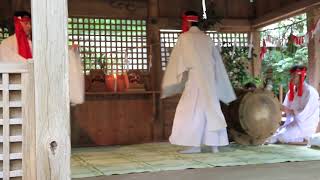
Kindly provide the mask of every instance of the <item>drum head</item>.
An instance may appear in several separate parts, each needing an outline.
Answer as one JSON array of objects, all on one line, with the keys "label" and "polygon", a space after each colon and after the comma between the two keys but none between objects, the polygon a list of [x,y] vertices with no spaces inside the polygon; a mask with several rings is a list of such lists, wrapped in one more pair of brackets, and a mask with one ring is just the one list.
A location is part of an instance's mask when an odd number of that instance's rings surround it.
[{"label": "drum head", "polygon": [[240,104],[239,111],[239,117],[240,123],[244,131],[249,135],[254,138],[260,139],[269,137],[276,131],[280,124],[281,120],[281,116],[280,103],[276,97],[270,92],[259,90],[261,91],[250,92],[245,95]]}]

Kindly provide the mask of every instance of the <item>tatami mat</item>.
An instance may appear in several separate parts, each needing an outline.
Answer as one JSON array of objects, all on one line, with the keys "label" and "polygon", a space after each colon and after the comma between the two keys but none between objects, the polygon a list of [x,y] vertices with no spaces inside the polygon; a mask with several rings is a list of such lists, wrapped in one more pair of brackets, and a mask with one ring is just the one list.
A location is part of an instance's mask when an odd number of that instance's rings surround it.
[{"label": "tatami mat", "polygon": [[152,143],[148,144],[143,144],[124,146],[101,147],[93,148],[77,148],[72,150],[72,178],[91,177],[106,175],[120,174],[161,171],[170,170],[177,170],[193,168],[203,168],[223,166],[233,166],[255,164],[277,163],[284,162],[301,161],[320,160],[320,150],[311,148],[304,146],[282,145],[247,146],[244,146],[233,144],[227,147],[222,148],[221,152],[214,154],[210,153],[190,154],[184,155],[177,152],[181,147],[168,144],[169,143]]}]

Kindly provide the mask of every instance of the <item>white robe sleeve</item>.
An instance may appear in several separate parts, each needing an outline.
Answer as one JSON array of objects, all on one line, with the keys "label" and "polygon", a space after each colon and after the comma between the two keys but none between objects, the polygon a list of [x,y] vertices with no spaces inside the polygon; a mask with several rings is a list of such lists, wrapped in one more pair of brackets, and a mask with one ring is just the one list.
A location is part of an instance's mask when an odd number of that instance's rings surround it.
[{"label": "white robe sleeve", "polygon": [[308,117],[314,113],[319,107],[319,96],[317,95],[317,91],[316,93],[310,92],[313,90],[309,89],[309,91],[307,95],[303,98],[301,103],[301,107],[298,107],[294,109],[293,110],[295,114],[295,120],[302,122],[309,119]]},{"label": "white robe sleeve", "polygon": [[218,99],[227,104],[235,100],[237,98],[236,97],[235,93],[228,76],[227,72],[223,63],[221,55],[217,47],[214,47],[213,49],[213,53],[212,55],[215,62],[214,61],[215,67],[215,76]]},{"label": "white robe sleeve", "polygon": [[282,104],[287,107],[289,106],[289,102],[288,97],[289,97],[289,93],[286,93],[285,99],[284,100]]},{"label": "white robe sleeve", "polygon": [[168,64],[166,68],[162,82],[162,87],[161,98],[164,98],[172,96],[182,92],[184,87],[184,85],[182,81],[183,77],[183,73],[188,70],[183,61],[183,53],[184,55],[183,49],[183,45],[181,35],[172,51]]},{"label": "white robe sleeve", "polygon": [[2,42],[0,45],[0,62],[3,63],[8,63],[25,62],[26,60],[26,59],[18,54],[18,52],[16,40],[14,35],[11,36],[4,40]]},{"label": "white robe sleeve", "polygon": [[84,96],[85,92],[84,83],[84,75],[82,71],[83,68],[82,67],[80,57],[78,51],[77,53],[74,49],[70,49],[72,50],[69,50],[69,85],[70,99],[71,105],[73,105],[80,104],[84,102]]},{"label": "white robe sleeve", "polygon": [[[290,114],[286,114],[286,120],[284,124],[283,125],[283,126],[287,126],[288,125],[292,122],[293,122],[294,118],[294,116]],[[288,100],[289,96],[289,93],[287,93],[284,100],[283,104],[285,107],[289,107],[289,98]]]}]

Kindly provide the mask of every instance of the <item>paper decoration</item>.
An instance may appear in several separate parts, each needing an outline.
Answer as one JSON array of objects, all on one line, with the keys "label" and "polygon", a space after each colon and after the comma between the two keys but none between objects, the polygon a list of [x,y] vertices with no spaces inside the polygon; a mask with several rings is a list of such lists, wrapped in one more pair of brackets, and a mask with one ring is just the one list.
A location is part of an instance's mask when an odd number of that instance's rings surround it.
[{"label": "paper decoration", "polygon": [[203,16],[203,19],[207,19],[206,8],[206,1],[204,0],[202,0]]},{"label": "paper decoration", "polygon": [[267,52],[266,42],[267,41],[263,40],[263,46],[261,47],[260,56],[261,61],[263,59],[266,52]]}]

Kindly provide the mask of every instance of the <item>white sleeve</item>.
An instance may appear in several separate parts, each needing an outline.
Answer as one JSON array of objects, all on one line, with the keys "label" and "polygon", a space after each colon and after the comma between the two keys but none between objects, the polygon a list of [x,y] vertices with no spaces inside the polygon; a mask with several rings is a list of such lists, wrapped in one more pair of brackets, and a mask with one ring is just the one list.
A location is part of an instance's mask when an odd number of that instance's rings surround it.
[{"label": "white sleeve", "polygon": [[70,100],[71,104],[80,104],[84,102],[84,96],[85,92],[84,83],[84,74],[82,70],[83,70],[79,53],[74,50],[69,50],[69,84]]},{"label": "white sleeve", "polygon": [[295,115],[295,119],[302,122],[303,121],[309,118],[306,117],[308,117],[314,113],[315,112],[316,112],[319,107],[319,96],[317,92],[313,92],[312,89],[309,89],[309,91],[307,95],[303,98],[301,103],[301,107],[297,108],[298,109],[293,109]]},{"label": "white sleeve", "polygon": [[217,94],[219,98],[222,102],[227,103],[234,101],[236,98],[236,97],[235,93],[228,76],[227,72],[223,63],[222,58],[220,53],[216,47],[213,47],[213,58],[215,66],[215,78],[217,90]]},{"label": "white sleeve", "polygon": [[184,86],[182,82],[183,77],[183,73],[188,70],[184,63],[183,54],[184,54],[183,49],[183,44],[182,40],[181,35],[172,51],[166,70],[163,77],[162,83],[162,87],[161,98],[164,98],[169,97],[182,92]]}]

